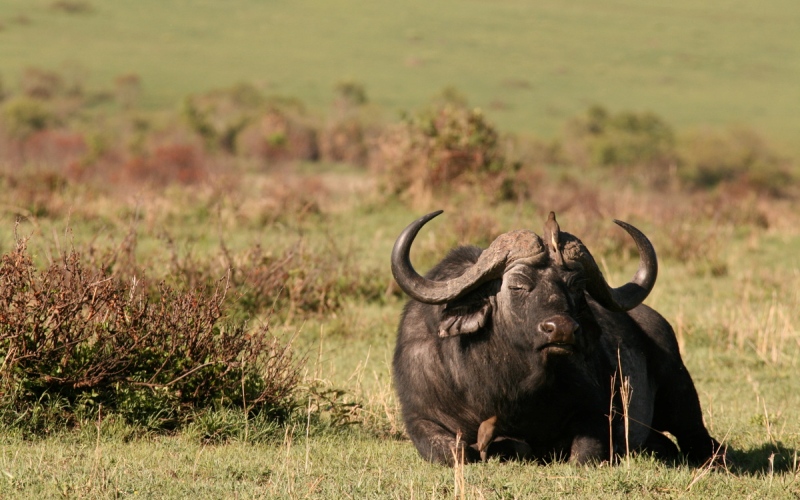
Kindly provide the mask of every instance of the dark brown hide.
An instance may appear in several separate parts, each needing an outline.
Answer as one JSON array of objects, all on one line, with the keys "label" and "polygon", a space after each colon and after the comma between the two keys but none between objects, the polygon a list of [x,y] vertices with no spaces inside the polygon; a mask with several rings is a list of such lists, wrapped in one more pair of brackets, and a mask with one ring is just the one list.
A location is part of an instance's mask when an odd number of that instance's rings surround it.
[{"label": "dark brown hide", "polygon": [[[398,238],[392,256],[392,270],[401,288],[412,297],[402,313],[393,363],[393,374],[407,433],[424,459],[452,464],[456,455],[471,461],[495,455],[547,460],[561,456],[577,463],[603,460],[626,449],[618,384],[627,377],[634,392],[628,410],[631,424],[627,442],[631,449],[650,449],[668,457],[678,456],[678,449],[662,432],[676,436],[681,453],[700,463],[717,453],[720,445],[710,437],[702,422],[702,414],[694,385],[682,362],[673,330],[664,318],[642,303],[654,285],[658,269],[655,252],[647,237],[628,223],[614,221],[630,234],[640,251],[640,267],[631,282],[618,288],[609,287],[588,250],[579,239],[560,230],[553,213],[544,225],[544,240],[531,231],[523,230],[503,234],[485,250],[468,246],[456,248],[423,277],[415,271],[408,257],[413,240],[423,225],[441,212],[435,212],[412,223]],[[613,400],[614,412],[611,432],[608,415]]]}]

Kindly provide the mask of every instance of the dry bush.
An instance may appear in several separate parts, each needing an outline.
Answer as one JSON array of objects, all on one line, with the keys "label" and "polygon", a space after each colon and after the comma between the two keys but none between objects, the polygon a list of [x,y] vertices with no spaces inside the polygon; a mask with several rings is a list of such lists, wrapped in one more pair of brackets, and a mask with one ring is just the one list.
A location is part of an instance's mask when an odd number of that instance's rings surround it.
[{"label": "dry bush", "polygon": [[20,83],[23,94],[28,97],[39,99],[50,99],[56,97],[64,91],[65,86],[63,78],[60,74],[54,71],[32,67],[28,67],[23,72]]},{"label": "dry bush", "polygon": [[523,137],[518,136],[508,138],[506,141],[507,156],[525,166],[540,166],[563,165],[569,163],[565,156],[560,141],[556,139],[547,140],[536,137]]},{"label": "dry bush", "polygon": [[379,127],[374,124],[374,120],[368,119],[369,114],[366,107],[368,102],[366,91],[363,84],[355,81],[347,80],[335,84],[335,97],[332,111],[325,125],[319,132],[319,153],[321,161],[340,162],[358,166],[367,166],[368,146]]},{"label": "dry bush", "polygon": [[251,412],[266,412],[277,416],[292,410],[292,395],[299,381],[299,367],[293,360],[290,347],[272,336],[267,324],[248,332],[244,324],[226,321],[226,296],[230,286],[221,281],[213,291],[179,291],[161,283],[154,292],[135,278],[126,283],[98,268],[88,267],[74,250],[42,271],[35,269],[24,239],[0,261],[0,356],[5,360],[0,367],[2,415],[23,415],[34,409],[43,396],[64,398],[73,412],[89,407],[122,414],[130,421],[158,428],[173,428],[187,420],[193,410],[218,404],[243,407]]},{"label": "dry bush", "polygon": [[2,118],[4,134],[13,139],[23,139],[33,133],[41,131],[58,123],[60,120],[52,110],[42,101],[28,97],[15,97],[4,102],[2,109]]},{"label": "dry bush", "polygon": [[134,73],[128,73],[117,76],[114,80],[114,92],[117,102],[125,109],[129,109],[134,107],[138,101],[141,91],[141,79],[139,75]]},{"label": "dry bush", "polygon": [[80,162],[85,158],[89,151],[87,142],[83,134],[62,128],[56,129],[50,128],[34,132],[19,141],[18,150],[21,156],[20,160],[29,165],[43,166],[64,172],[69,171],[69,166]]},{"label": "dry bush", "polygon": [[244,317],[251,317],[265,314],[287,321],[297,316],[320,315],[334,313],[342,308],[348,300],[356,299],[367,301],[381,300],[389,281],[388,274],[364,268],[350,258],[350,254],[332,243],[323,251],[311,251],[302,241],[285,249],[277,251],[257,245],[240,252],[232,252],[222,244],[217,254],[211,258],[201,259],[189,253],[181,254],[172,242],[168,244],[171,252],[170,264],[166,272],[170,280],[187,283],[198,289],[213,290],[219,280],[219,276],[227,276],[231,287],[230,295],[236,300],[231,305],[232,310]]},{"label": "dry bush", "polygon": [[71,14],[81,14],[93,12],[93,7],[91,3],[85,0],[57,0],[50,3],[50,8],[57,11],[60,11]]},{"label": "dry bush", "polygon": [[297,160],[313,160],[318,157],[316,131],[303,116],[302,106],[293,100],[266,97],[251,84],[241,83],[232,87],[189,96],[184,101],[182,116],[193,132],[202,138],[208,150],[220,150],[229,154],[238,154],[271,162],[279,162]]},{"label": "dry bush", "polygon": [[321,161],[340,162],[360,166],[366,165],[368,152],[367,145],[366,132],[363,125],[357,117],[350,117],[332,121],[319,132],[319,154]]},{"label": "dry bush", "polygon": [[319,177],[311,176],[298,176],[287,173],[264,184],[260,192],[258,216],[261,221],[268,225],[276,222],[290,220],[301,221],[310,215],[321,214],[323,205],[330,199],[331,192],[322,182]]},{"label": "dry bush", "polygon": [[268,164],[302,160],[315,160],[319,157],[317,142],[317,134],[314,128],[310,126],[301,118],[292,113],[275,107],[257,117],[241,131],[236,141],[235,150],[246,157],[259,159]]},{"label": "dry bush", "polygon": [[480,194],[495,202],[512,197],[511,180],[516,166],[506,160],[501,150],[498,133],[478,110],[447,103],[407,118],[403,123],[386,129],[376,140],[370,159],[371,170],[381,177],[386,192],[400,195],[416,205],[427,206],[432,197],[463,191]]},{"label": "dry bush", "polygon": [[628,188],[615,190],[605,188],[572,178],[553,181],[545,179],[538,183],[537,195],[529,200],[541,215],[541,221],[531,221],[530,228],[539,231],[549,210],[555,211],[562,228],[583,240],[593,254],[602,259],[609,258],[616,262],[626,262],[638,259],[638,252],[632,239],[611,221],[617,219],[632,223],[644,231],[655,245],[659,258],[684,262],[697,274],[723,275],[727,273],[727,264],[725,260],[725,242],[729,240],[733,228],[763,229],[766,223],[755,203],[758,198],[741,198],[737,204],[720,194],[669,192]]},{"label": "dry bush", "polygon": [[156,186],[164,186],[172,183],[189,184],[195,184],[205,179],[207,175],[205,152],[196,145],[184,143],[168,143],[156,146],[146,155],[133,157],[124,164],[116,175],[111,177],[122,184],[137,183],[146,183]]},{"label": "dry bush", "polygon": [[18,172],[8,170],[0,173],[0,185],[5,195],[3,200],[2,207],[20,219],[35,219],[41,217],[59,217],[65,215],[69,210],[70,202],[65,198],[69,191],[69,180],[58,172],[46,169],[28,169]]}]

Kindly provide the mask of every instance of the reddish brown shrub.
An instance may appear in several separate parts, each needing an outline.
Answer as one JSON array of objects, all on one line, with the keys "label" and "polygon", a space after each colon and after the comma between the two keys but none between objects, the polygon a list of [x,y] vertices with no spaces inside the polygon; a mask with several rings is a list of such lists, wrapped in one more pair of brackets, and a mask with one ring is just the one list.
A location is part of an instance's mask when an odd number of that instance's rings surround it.
[{"label": "reddish brown shrub", "polygon": [[127,161],[123,166],[119,180],[123,182],[143,182],[161,186],[171,183],[192,184],[197,183],[205,179],[207,175],[204,152],[197,146],[189,144],[174,143],[157,145],[148,156],[137,156]]},{"label": "reddish brown shrub", "polygon": [[22,141],[22,151],[27,164],[46,165],[57,170],[64,170],[66,166],[73,162],[79,161],[87,155],[88,148],[83,134],[63,129],[45,129],[32,134]]},{"label": "reddish brown shrub", "polygon": [[320,159],[325,161],[340,162],[361,166],[366,165],[367,151],[364,127],[356,117],[331,122],[321,131],[319,139],[319,147]]},{"label": "reddish brown shrub", "polygon": [[218,404],[244,407],[251,412],[286,413],[292,406],[290,400],[299,380],[299,368],[293,361],[290,348],[271,335],[267,324],[249,332],[242,323],[228,323],[225,310],[228,287],[223,280],[212,291],[180,291],[161,284],[151,296],[152,289],[135,279],[125,284],[101,269],[87,266],[76,251],[65,255],[41,272],[33,265],[24,240],[0,260],[0,356],[5,360],[0,367],[0,395],[4,406],[11,405],[17,414],[26,412],[45,395],[65,397],[72,407],[103,404],[105,411],[122,413],[127,419],[160,428],[177,426],[191,416],[192,410]]}]

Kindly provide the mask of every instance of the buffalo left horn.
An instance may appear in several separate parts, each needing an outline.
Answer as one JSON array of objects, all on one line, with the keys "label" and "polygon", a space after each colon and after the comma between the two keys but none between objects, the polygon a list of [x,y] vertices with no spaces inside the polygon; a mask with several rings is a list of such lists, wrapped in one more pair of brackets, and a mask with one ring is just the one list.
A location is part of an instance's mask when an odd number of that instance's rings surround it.
[{"label": "buffalo left horn", "polygon": [[587,290],[591,296],[607,309],[615,311],[628,311],[640,305],[649,294],[655,283],[658,272],[658,264],[655,251],[650,241],[643,233],[633,226],[623,221],[613,220],[616,224],[623,228],[633,239],[637,246],[640,257],[638,270],[630,282],[617,288],[611,288],[606,281],[590,253],[585,249],[577,259],[583,264],[588,279]]}]

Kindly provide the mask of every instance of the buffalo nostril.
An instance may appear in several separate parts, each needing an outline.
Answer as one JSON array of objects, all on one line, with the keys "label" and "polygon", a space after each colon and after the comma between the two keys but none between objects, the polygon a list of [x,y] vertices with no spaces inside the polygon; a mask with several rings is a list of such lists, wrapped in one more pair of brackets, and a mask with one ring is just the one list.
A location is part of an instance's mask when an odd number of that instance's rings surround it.
[{"label": "buffalo nostril", "polygon": [[574,342],[574,336],[576,331],[581,327],[575,320],[567,316],[558,315],[541,322],[538,327],[540,332],[548,337],[551,342],[559,342],[570,343]]},{"label": "buffalo nostril", "polygon": [[547,322],[542,322],[539,326],[540,331],[548,335],[551,335],[557,331],[558,327],[555,322],[551,321],[545,321]]}]

